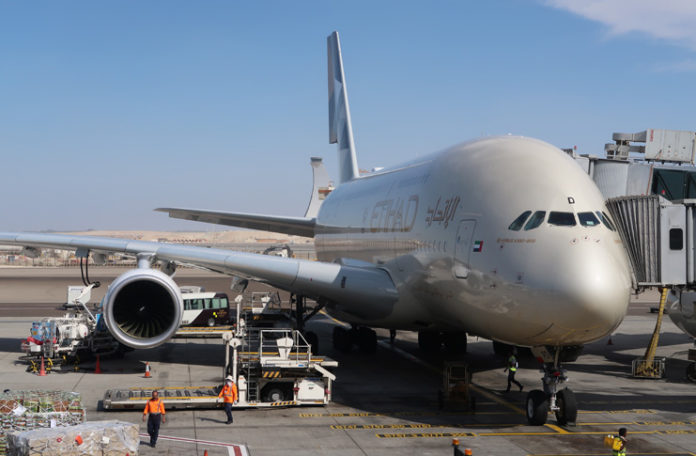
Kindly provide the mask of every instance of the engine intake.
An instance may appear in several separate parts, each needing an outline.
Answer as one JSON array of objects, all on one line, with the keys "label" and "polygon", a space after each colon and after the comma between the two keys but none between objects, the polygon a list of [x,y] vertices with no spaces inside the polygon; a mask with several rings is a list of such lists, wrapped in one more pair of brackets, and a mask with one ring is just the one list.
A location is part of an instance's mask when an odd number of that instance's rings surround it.
[{"label": "engine intake", "polygon": [[171,278],[158,270],[139,268],[127,272],[116,278],[109,288],[104,299],[103,314],[107,328],[118,341],[132,348],[143,349],[156,347],[164,343],[172,337],[180,326],[183,313],[183,300],[179,288]]}]

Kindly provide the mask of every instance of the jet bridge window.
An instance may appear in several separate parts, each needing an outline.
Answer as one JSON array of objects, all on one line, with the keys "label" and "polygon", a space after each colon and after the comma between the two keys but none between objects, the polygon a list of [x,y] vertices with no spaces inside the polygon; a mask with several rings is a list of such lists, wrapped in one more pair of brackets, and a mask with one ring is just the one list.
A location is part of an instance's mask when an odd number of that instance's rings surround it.
[{"label": "jet bridge window", "polygon": [[611,221],[606,213],[600,211],[596,211],[597,215],[605,226],[612,231],[615,231],[615,228]]},{"label": "jet bridge window", "polygon": [[521,229],[525,222],[532,212],[530,211],[525,211],[512,222],[508,228],[509,230],[518,231]]},{"label": "jet bridge window", "polygon": [[582,226],[589,227],[598,226],[600,223],[597,217],[591,212],[582,212],[578,213],[578,217],[579,221]]},{"label": "jet bridge window", "polygon": [[669,242],[670,250],[683,250],[683,230],[680,228],[673,228],[669,230]]},{"label": "jet bridge window", "polygon": [[544,211],[536,211],[525,225],[524,228],[525,231],[534,229],[541,225],[542,222],[544,221],[546,212]]},{"label": "jet bridge window", "polygon": [[575,226],[577,223],[574,214],[571,212],[550,212],[548,222],[549,224],[559,226]]}]

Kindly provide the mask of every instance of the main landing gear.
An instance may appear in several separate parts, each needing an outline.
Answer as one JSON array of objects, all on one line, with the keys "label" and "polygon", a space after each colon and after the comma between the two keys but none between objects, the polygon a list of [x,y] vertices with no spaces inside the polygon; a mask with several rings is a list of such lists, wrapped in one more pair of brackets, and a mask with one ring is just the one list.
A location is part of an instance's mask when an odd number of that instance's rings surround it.
[{"label": "main landing gear", "polygon": [[430,354],[439,352],[444,345],[446,351],[451,354],[465,354],[467,350],[467,334],[463,331],[433,331],[423,330],[418,332],[418,344],[420,349],[425,352]]},{"label": "main landing gear", "polygon": [[311,347],[312,353],[317,354],[318,352],[318,337],[316,333],[312,331],[306,331],[305,326],[306,322],[320,311],[324,306],[324,304],[317,303],[316,307],[309,309],[306,305],[306,298],[300,295],[290,294],[290,303],[293,308],[295,320],[296,329],[301,332],[307,342]]},{"label": "main landing gear", "polygon": [[349,329],[339,326],[334,327],[333,332],[333,344],[336,349],[342,352],[349,352],[355,344],[361,353],[372,354],[376,352],[377,342],[376,332],[369,328],[354,325]]},{"label": "main landing gear", "polygon": [[554,412],[559,425],[575,424],[578,410],[575,395],[571,389],[561,387],[568,379],[566,372],[561,366],[560,357],[563,350],[561,347],[533,347],[532,351],[535,356],[543,360],[543,390],[533,390],[528,394],[526,402],[526,415],[529,423],[533,425],[542,425],[546,423],[549,410]]}]

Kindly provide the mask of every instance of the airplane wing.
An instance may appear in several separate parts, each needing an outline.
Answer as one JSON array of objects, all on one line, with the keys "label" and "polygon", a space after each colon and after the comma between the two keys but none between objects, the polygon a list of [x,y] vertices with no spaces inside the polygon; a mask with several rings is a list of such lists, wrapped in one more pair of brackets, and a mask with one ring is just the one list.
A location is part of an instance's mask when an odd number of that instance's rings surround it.
[{"label": "airplane wing", "polygon": [[114,238],[37,233],[16,233],[0,232],[0,245],[16,245],[24,247],[26,252],[47,248],[63,250],[79,250],[100,253],[118,253],[134,257],[145,255],[156,261],[163,263],[189,264],[212,271],[258,281],[323,302],[357,316],[388,314],[399,295],[388,271],[367,263],[329,263],[291,258],[286,258],[220,249]]},{"label": "airplane wing", "polygon": [[247,228],[313,238],[314,236],[315,218],[303,217],[293,217],[271,216],[259,214],[227,212],[180,208],[157,208],[156,211],[168,213],[171,218],[176,218],[209,223]]}]

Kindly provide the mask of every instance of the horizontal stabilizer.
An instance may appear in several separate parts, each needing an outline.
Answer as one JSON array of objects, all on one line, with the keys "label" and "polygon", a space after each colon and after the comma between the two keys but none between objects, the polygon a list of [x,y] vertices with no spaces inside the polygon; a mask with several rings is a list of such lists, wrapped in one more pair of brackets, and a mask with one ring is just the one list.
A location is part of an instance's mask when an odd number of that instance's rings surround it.
[{"label": "horizontal stabilizer", "polygon": [[273,216],[258,214],[228,212],[178,208],[157,208],[156,211],[168,213],[171,218],[176,218],[220,225],[232,226],[299,236],[312,238],[314,236],[315,218]]}]

